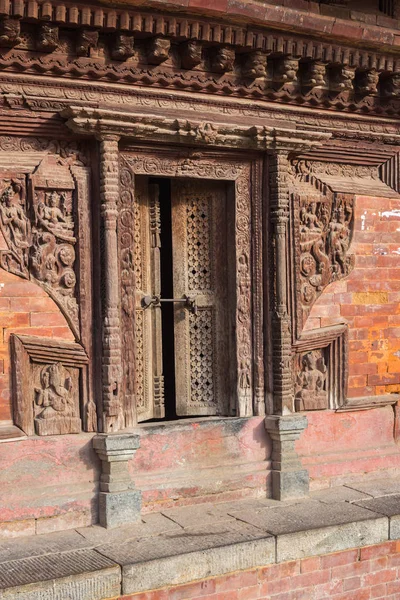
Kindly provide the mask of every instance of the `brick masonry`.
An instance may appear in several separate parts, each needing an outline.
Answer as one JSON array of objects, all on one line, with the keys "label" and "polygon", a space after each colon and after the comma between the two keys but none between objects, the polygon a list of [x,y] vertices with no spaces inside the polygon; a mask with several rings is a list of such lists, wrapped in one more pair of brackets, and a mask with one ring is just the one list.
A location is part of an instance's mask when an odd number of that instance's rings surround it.
[{"label": "brick masonry", "polygon": [[326,597],[336,600],[370,600],[374,599],[397,600],[400,596],[400,542],[392,541],[376,545],[357,548],[336,553],[312,557],[229,574],[184,585],[130,595],[121,596],[118,600],[279,600],[321,600]]},{"label": "brick masonry", "polygon": [[0,279],[1,284],[0,293],[0,421],[12,420],[11,394],[10,349],[10,334],[17,333],[56,338],[62,338],[63,340],[74,341],[73,335],[64,317],[55,303],[40,286],[34,283],[20,278],[7,272],[2,269]]}]

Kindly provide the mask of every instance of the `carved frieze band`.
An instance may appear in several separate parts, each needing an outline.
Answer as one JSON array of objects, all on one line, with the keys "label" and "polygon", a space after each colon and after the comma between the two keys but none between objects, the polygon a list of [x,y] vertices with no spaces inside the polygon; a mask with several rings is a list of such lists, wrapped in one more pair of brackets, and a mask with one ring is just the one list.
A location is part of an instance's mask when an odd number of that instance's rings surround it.
[{"label": "carved frieze band", "polygon": [[[5,11],[0,19],[0,45],[11,50],[0,56],[0,69],[59,75],[71,74],[75,76],[114,80],[171,88],[184,89],[214,93],[219,92],[268,100],[327,108],[398,115],[400,88],[400,60],[390,54],[380,53],[278,34],[270,31],[254,31],[235,26],[188,18],[180,18],[87,6],[66,9],[64,5],[51,6],[51,2],[45,3],[49,11],[47,22],[40,21],[34,26],[35,19],[44,19],[38,12],[39,4],[28,2],[25,13],[12,14],[15,3],[9,3],[10,11]],[[74,24],[75,32],[67,27]],[[27,15],[30,23],[24,23]]]}]

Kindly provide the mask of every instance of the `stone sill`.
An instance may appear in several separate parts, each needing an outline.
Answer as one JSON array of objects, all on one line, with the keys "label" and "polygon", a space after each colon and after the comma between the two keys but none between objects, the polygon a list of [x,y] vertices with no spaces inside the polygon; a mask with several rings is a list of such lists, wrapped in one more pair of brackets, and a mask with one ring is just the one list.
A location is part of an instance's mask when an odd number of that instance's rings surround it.
[{"label": "stone sill", "polygon": [[19,441],[24,440],[22,439],[27,439],[27,436],[17,427],[10,422],[0,422],[0,443],[4,442]]},{"label": "stone sill", "polygon": [[343,406],[337,407],[336,412],[352,411],[363,410],[367,410],[384,406],[393,405],[400,401],[400,394],[388,394],[380,396],[372,396],[364,397],[348,398]]},{"label": "stone sill", "polygon": [[265,499],[240,501],[180,508],[146,515],[140,523],[119,529],[107,530],[97,526],[82,529],[22,538],[0,544],[0,589],[8,600],[24,599],[31,600],[65,598],[101,600],[158,588],[177,585],[247,569],[376,544],[400,538],[400,480],[386,480],[364,483],[314,493],[311,498],[299,501],[281,502]]}]

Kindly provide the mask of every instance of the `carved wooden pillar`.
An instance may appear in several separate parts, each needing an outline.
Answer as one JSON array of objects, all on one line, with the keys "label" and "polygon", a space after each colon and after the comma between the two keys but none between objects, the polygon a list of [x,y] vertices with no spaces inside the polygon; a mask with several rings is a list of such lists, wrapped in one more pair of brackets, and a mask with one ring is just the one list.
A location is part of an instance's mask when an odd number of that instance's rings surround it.
[{"label": "carved wooden pillar", "polygon": [[118,136],[106,134],[99,136],[100,146],[100,186],[102,229],[102,266],[103,288],[102,345],[102,379],[103,401],[103,431],[107,433],[123,428],[124,424],[124,417],[121,404],[120,392],[122,371],[121,366],[121,341],[120,334],[118,256],[117,231],[117,209],[119,178]]},{"label": "carved wooden pillar", "polygon": [[273,378],[274,400],[274,414],[288,414],[293,412],[294,393],[291,369],[291,326],[288,305],[287,282],[288,278],[287,267],[288,245],[289,197],[288,176],[289,170],[288,151],[277,151],[269,157],[269,164],[270,216],[273,227],[272,235],[274,251],[275,281],[272,308],[272,326],[273,330],[272,343]]},{"label": "carved wooden pillar", "polygon": [[272,301],[272,359],[273,381],[273,402],[274,414],[266,417],[265,424],[273,442],[272,461],[272,494],[275,499],[283,500],[307,495],[309,488],[308,472],[303,469],[295,450],[295,443],[307,425],[306,416],[294,413],[294,384],[292,374],[291,318],[289,313],[288,284],[289,225],[290,201],[288,176],[290,167],[287,150],[276,150],[269,158],[269,183],[270,217],[272,224],[272,231],[274,274]]}]

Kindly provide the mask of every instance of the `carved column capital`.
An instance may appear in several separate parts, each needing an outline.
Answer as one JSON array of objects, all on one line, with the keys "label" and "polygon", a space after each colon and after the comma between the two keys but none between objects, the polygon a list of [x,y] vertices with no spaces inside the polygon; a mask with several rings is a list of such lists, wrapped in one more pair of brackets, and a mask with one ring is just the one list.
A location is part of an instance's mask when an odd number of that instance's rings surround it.
[{"label": "carved column capital", "polygon": [[107,143],[108,142],[115,143],[116,145],[116,151],[118,151],[118,143],[120,139],[121,136],[116,134],[107,132],[105,131],[101,131],[100,133],[96,133],[95,137],[99,142],[103,142]]}]

